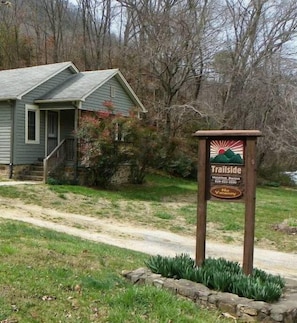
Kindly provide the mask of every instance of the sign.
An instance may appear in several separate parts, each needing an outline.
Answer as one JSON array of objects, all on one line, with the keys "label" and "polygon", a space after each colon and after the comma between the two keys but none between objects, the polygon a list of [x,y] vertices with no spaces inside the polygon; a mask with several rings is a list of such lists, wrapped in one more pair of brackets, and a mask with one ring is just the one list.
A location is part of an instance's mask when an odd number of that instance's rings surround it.
[{"label": "sign", "polygon": [[235,187],[225,186],[213,186],[210,191],[212,196],[219,198],[228,199],[235,199],[241,196],[242,195],[242,191],[239,189]]},{"label": "sign", "polygon": [[214,200],[220,199],[223,200],[243,200],[244,196],[244,182],[243,178],[244,170],[244,144],[243,140],[210,140],[210,192],[209,199]]},{"label": "sign", "polygon": [[245,205],[245,222],[244,239],[243,262],[243,270],[246,275],[250,275],[253,270],[254,232],[255,222],[256,158],[256,138],[261,136],[261,132],[256,130],[200,130],[193,135],[199,138],[198,153],[198,193],[197,216],[196,245],[196,265],[199,266],[204,262],[206,249],[207,200],[230,201],[244,201]]}]

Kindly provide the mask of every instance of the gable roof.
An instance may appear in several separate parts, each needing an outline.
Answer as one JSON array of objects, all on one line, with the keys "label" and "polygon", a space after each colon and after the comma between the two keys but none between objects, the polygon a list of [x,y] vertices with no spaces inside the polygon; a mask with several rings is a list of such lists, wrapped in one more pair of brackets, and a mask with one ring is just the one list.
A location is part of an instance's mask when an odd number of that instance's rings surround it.
[{"label": "gable roof", "polygon": [[102,86],[112,78],[115,77],[120,83],[130,98],[134,103],[140,107],[143,112],[147,112],[145,108],[126,80],[118,69],[109,69],[107,70],[99,70],[95,71],[81,72],[75,75],[71,76],[68,80],[39,99],[35,100],[36,103],[66,102],[75,101],[85,101],[86,98],[96,90]]},{"label": "gable roof", "polygon": [[42,97],[36,98],[35,103],[67,102],[76,101],[85,101],[86,98],[112,78],[115,77],[121,85],[134,104],[138,106],[143,112],[148,112],[147,111],[135,93],[118,69],[101,70],[84,72],[79,72],[79,71],[72,62],[65,62],[61,63],[57,63],[30,67],[5,70],[0,71],[0,101],[11,100],[21,100],[23,96],[33,90],[38,86],[45,82],[64,70],[70,68],[74,74],[61,84]]},{"label": "gable roof", "polygon": [[0,100],[10,100],[21,99],[24,95],[28,93],[38,86],[51,78],[65,69],[70,67],[75,73],[79,73],[78,69],[75,66],[72,62],[62,62],[64,63],[59,63],[36,66],[30,67],[5,70],[0,71]]},{"label": "gable roof", "polygon": [[86,97],[108,80],[115,74],[117,70],[103,70],[99,71],[81,72],[77,74],[72,76],[62,84],[35,101],[36,103],[40,103],[74,101],[84,101]]}]

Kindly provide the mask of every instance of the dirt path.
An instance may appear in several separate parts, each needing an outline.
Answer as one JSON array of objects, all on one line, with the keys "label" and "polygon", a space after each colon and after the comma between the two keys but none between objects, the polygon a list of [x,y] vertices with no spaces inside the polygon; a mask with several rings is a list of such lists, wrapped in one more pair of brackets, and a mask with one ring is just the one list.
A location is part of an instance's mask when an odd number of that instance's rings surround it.
[{"label": "dirt path", "polygon": [[[148,229],[144,227],[139,227],[126,223],[119,223],[113,220],[107,219],[99,219],[92,217],[62,212],[33,205],[29,205],[18,202],[11,206],[11,201],[4,198],[0,198],[0,218],[15,220],[73,235],[81,238],[142,252],[153,255],[159,254],[166,256],[172,256],[182,253],[186,253],[194,257],[195,253],[195,237],[184,236],[165,231]],[[279,274],[285,277],[297,280],[297,254],[290,254],[256,248],[254,252],[254,266],[274,274]],[[241,262],[243,255],[243,247],[218,243],[211,241],[206,241],[206,257],[223,257],[229,260]]]},{"label": "dirt path", "polygon": [[[142,252],[153,255],[159,254],[166,256],[172,256],[182,253],[186,253],[195,256],[196,241],[194,236],[184,236],[165,231],[148,229],[142,225],[142,227],[123,222],[107,219],[102,219],[76,214],[67,213],[34,205],[25,204],[20,201],[16,202],[11,206],[11,199],[0,198],[0,217],[13,220],[21,221],[42,227],[77,236],[81,238]],[[254,249],[254,266],[275,274],[279,274],[287,278],[297,279],[297,254],[291,254],[257,248]],[[230,260],[241,262],[243,255],[243,245],[238,246],[227,244],[217,243],[213,241],[206,241],[206,257],[223,257]]]}]

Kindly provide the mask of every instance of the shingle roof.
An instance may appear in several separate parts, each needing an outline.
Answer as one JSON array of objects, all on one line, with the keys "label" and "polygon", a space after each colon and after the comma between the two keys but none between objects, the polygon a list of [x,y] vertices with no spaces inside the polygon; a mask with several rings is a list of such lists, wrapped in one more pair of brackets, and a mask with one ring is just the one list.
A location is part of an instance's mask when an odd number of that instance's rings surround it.
[{"label": "shingle roof", "polygon": [[132,100],[136,104],[141,108],[143,112],[147,112],[145,108],[139,99],[118,69],[111,69],[107,70],[99,70],[95,71],[81,72],[77,74],[72,76],[64,83],[48,93],[44,96],[34,101],[37,103],[64,102],[75,101],[84,101],[86,97],[102,86],[104,84],[113,77],[116,77]]},{"label": "shingle roof", "polygon": [[83,101],[88,95],[101,86],[116,74],[118,73],[118,69],[112,69],[108,70],[102,70],[85,72],[81,72],[77,74],[72,76],[64,83],[48,93],[44,96],[36,100],[37,103],[44,102],[51,102],[74,101]]},{"label": "shingle roof", "polygon": [[20,99],[25,95],[41,84],[53,77],[57,74],[70,66],[75,74],[71,76],[63,83],[42,97],[36,98],[35,102],[38,103],[63,102],[76,101],[84,101],[86,97],[92,93],[113,77],[116,77],[132,100],[145,112],[146,110],[132,89],[118,69],[101,70],[85,72],[79,72],[78,70],[72,62],[62,62],[64,63],[59,63],[22,68],[0,71],[0,101]]},{"label": "shingle roof", "polygon": [[0,71],[0,100],[17,99],[21,99],[23,95],[29,92],[42,83],[46,81],[58,73],[67,68],[70,67],[72,68],[74,72],[78,73],[77,69],[72,62],[62,62],[64,63],[59,63],[30,67],[5,70]]}]

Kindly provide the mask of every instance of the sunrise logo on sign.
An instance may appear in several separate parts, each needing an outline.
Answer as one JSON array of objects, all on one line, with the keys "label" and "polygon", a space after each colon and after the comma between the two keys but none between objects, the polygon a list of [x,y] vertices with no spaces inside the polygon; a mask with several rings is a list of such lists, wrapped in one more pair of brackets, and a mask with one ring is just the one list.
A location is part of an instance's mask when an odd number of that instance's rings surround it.
[{"label": "sunrise logo on sign", "polygon": [[241,140],[213,140],[210,144],[210,162],[212,163],[235,164],[244,164],[243,153],[243,141]]}]

